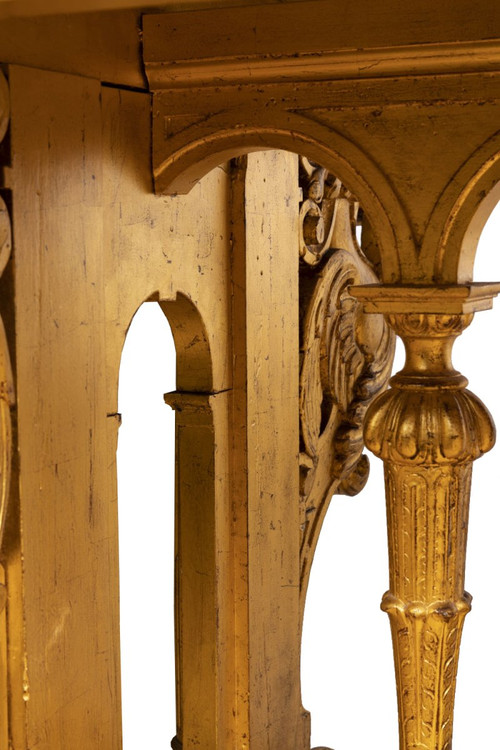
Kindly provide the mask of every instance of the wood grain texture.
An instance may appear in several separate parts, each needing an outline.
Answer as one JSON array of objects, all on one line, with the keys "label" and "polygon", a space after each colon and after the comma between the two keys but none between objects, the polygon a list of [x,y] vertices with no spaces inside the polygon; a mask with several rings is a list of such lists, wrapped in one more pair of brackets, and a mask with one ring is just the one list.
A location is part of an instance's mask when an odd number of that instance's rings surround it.
[{"label": "wood grain texture", "polygon": [[[26,670],[25,700],[28,747],[119,747],[121,733],[119,718],[117,519],[107,471],[107,429],[105,397],[104,328],[95,324],[103,316],[102,132],[98,82],[11,67],[14,218],[16,250],[16,320],[19,409],[19,434]],[[42,93],[50,88],[50,99]]]},{"label": "wood grain texture", "polygon": [[[0,607],[0,705],[0,750],[8,750],[9,728],[9,699],[7,641],[7,625],[6,612],[4,607]],[[4,565],[0,566],[0,586],[5,586],[6,581]]]},{"label": "wood grain texture", "polygon": [[[227,248],[229,225],[227,173],[222,168],[209,175],[205,184],[188,197],[157,197],[153,195],[148,155],[150,147],[149,118],[150,96],[106,88],[102,90],[106,177],[104,189],[105,237],[106,336],[108,399],[108,413],[117,413],[117,376],[123,343],[131,320],[139,306],[147,300],[173,302],[181,295],[192,304],[204,327],[210,358],[212,373],[198,374],[210,380],[208,390],[221,391],[229,387],[231,381],[228,309],[230,305],[228,288],[229,260]],[[186,362],[179,387],[182,391],[200,388],[200,381],[193,380],[192,363]],[[170,314],[175,329],[174,309]],[[181,345],[188,346],[190,341],[186,339]],[[189,369],[191,381],[187,380]]]},{"label": "wood grain texture", "polygon": [[[140,11],[130,9],[112,13],[87,13],[71,15],[51,15],[44,17],[28,18],[6,17],[0,25],[0,60],[4,63],[21,65],[82,76],[112,83],[145,88],[145,82],[140,63]],[[9,3],[0,3],[0,19],[2,16],[2,9]],[[114,33],[109,33],[111,25]]]},{"label": "wood grain texture", "polygon": [[[120,747],[119,646],[115,451],[118,425],[117,388],[121,351],[127,330],[136,309],[147,299],[175,300],[179,292],[191,298],[207,319],[207,335],[213,355],[213,385],[223,390],[230,381],[228,330],[227,174],[218,169],[192,197],[166,200],[152,195],[149,168],[149,96],[101,88],[97,82],[24,68],[11,67],[13,164],[11,175],[15,199],[17,368],[18,372],[23,568],[17,591],[23,598],[27,671],[23,696],[12,720],[17,744],[23,747],[22,728],[26,727],[28,744],[42,748],[116,748]],[[14,674],[17,655],[12,652],[10,670]],[[21,575],[19,557],[11,574]],[[200,215],[201,201],[207,209]]]},{"label": "wood grain texture", "polygon": [[297,159],[291,154],[268,152],[249,156],[245,190],[246,229],[247,403],[249,578],[250,738],[253,749],[284,746],[300,750],[306,747],[308,720],[301,710],[299,675],[300,641],[293,624],[297,622],[299,588],[298,571],[299,531],[297,499],[298,495],[298,229],[298,190]]},{"label": "wood grain texture", "polygon": [[228,463],[226,443],[228,419],[227,390],[231,387],[229,253],[229,177],[224,169],[215,169],[191,196],[163,198],[152,195],[148,155],[150,150],[149,97],[141,94],[102,89],[106,176],[104,199],[106,221],[105,245],[107,413],[116,414],[117,377],[123,343],[132,317],[143,300],[159,301],[172,327],[177,353],[177,393],[168,400],[177,409],[176,438],[178,465],[176,484],[176,580],[177,677],[178,691],[178,735],[184,748],[225,744],[232,720],[234,671],[231,665],[231,643],[234,614],[228,578],[231,574]]},{"label": "wood grain texture", "polygon": [[236,576],[235,601],[248,601],[248,625],[237,619],[238,713],[242,728],[248,726],[244,747],[261,748],[286,746],[298,750],[308,747],[309,716],[302,708],[298,680],[300,651],[299,616],[299,577],[298,372],[298,200],[297,160],[294,155],[271,151],[248,156],[233,176],[233,314],[235,359],[233,460],[235,475],[234,510],[237,524],[238,564],[241,573]]},{"label": "wood grain texture", "polygon": [[[465,393],[443,354],[439,316],[463,316],[487,305],[490,290],[469,285],[481,225],[500,194],[500,69],[498,4],[446,0],[435,7],[421,0],[411,4],[318,0],[172,13],[170,5],[144,19],[145,62],[154,100],[146,92],[117,90],[116,85],[144,88],[137,7],[129,11],[8,21],[0,30],[0,58],[10,64],[12,164],[3,173],[13,196],[15,255],[0,279],[0,305],[18,388],[17,438],[3,549],[8,598],[0,630],[0,664],[7,662],[0,684],[0,719],[10,730],[0,729],[0,750],[119,750],[121,744],[116,492],[117,384],[122,349],[130,322],[142,302],[158,302],[170,321],[177,348],[177,391],[168,398],[177,410],[177,648],[178,722],[176,749],[308,750],[310,721],[300,699],[299,311],[297,157],[275,149],[287,149],[329,169],[361,201],[370,236],[370,256],[391,292],[361,290],[366,306],[404,317],[406,328],[431,321],[434,331],[402,333],[416,340],[410,388],[398,381],[369,414],[366,440],[388,463],[392,589],[384,604],[392,618],[401,700],[402,746],[450,750],[453,694],[461,621],[468,605],[462,589],[469,462],[491,446],[493,431],[482,405]],[[340,359],[338,341],[354,346],[334,379],[339,405],[346,407],[354,373],[360,365],[348,312],[351,290],[346,289],[339,308],[307,339],[323,359]],[[354,458],[338,442],[327,471]],[[347,236],[347,219],[334,244],[341,245]],[[429,545],[422,526],[433,530],[435,545]],[[5,88],[0,87],[0,108],[7,107]],[[230,168],[222,162],[249,154]],[[322,333],[335,327],[331,346]],[[438,643],[445,658],[433,660]],[[438,396],[444,378],[448,395]]]},{"label": "wood grain texture", "polygon": [[232,552],[232,520],[228,446],[228,419],[230,390],[213,394],[177,392],[166,396],[166,400],[176,411],[176,498],[175,599],[177,695],[177,732],[175,740],[185,750],[201,747],[226,747],[235,745],[234,716],[235,673],[234,668],[234,605],[232,596],[234,564]]},{"label": "wood grain texture", "polygon": [[[161,15],[148,15],[145,19],[146,36],[151,33],[157,38],[155,43],[146,42],[146,60],[165,62],[231,56],[269,55],[270,49],[278,57],[312,54],[329,50],[358,49],[412,44],[439,43],[492,38],[499,29],[500,10],[492,4],[482,3],[482,13],[476,12],[466,0],[455,2],[447,0],[432,8],[425,0],[418,0],[409,8],[404,8],[395,0],[390,0],[382,5],[365,0],[356,0],[355,4],[346,0],[333,4],[328,0],[311,0],[298,3],[278,3],[268,6],[256,5],[238,9],[233,13],[224,9],[213,8],[192,13],[172,13]],[[196,33],[192,34],[194,14],[200,22]],[[155,35],[152,29],[157,29],[160,33]]]},{"label": "wood grain texture", "polygon": [[154,92],[153,161],[157,192],[186,192],[220,159],[231,151],[240,155],[264,148],[286,148],[301,154],[335,174],[361,201],[375,239],[382,249],[381,274],[386,283],[470,282],[479,233],[499,194],[500,172],[498,118],[500,59],[498,8],[486,7],[472,19],[468,3],[441,3],[436,10],[418,2],[407,12],[392,2],[374,6],[361,0],[349,5],[317,0],[289,5],[235,8],[230,14],[216,8],[175,14],[147,15],[144,20],[144,61],[149,83]]},{"label": "wood grain texture", "polygon": [[[147,11],[153,8],[160,8],[165,11],[172,12],[213,4],[213,0],[171,0],[167,3],[163,0],[147,0],[146,4],[134,0],[2,0],[0,7],[0,18],[21,17],[35,17],[59,15],[63,14],[67,17],[71,14],[112,11],[118,11],[128,8],[133,8]],[[245,4],[247,0],[218,0],[218,5],[232,7],[239,4]],[[265,5],[265,2],[275,2],[275,0],[261,0]],[[284,0],[290,2],[298,0]]]}]

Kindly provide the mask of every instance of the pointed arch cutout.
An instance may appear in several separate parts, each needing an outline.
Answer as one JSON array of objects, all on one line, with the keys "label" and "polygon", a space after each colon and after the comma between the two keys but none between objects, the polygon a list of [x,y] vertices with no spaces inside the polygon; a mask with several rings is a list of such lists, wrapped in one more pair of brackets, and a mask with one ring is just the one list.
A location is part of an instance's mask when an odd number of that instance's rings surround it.
[{"label": "pointed arch cutout", "polygon": [[174,446],[175,432],[173,415],[163,402],[163,392],[172,388],[175,381],[175,359],[174,342],[169,324],[156,302],[145,302],[139,307],[130,324],[122,350],[119,381],[119,407],[123,418],[118,437],[117,463],[119,528],[121,697],[123,745],[124,750],[133,750],[141,746],[167,745],[175,729],[174,639],[172,609],[174,574]]},{"label": "pointed arch cutout", "polygon": [[[203,731],[215,732],[218,722],[212,717],[217,709],[217,694],[214,670],[215,659],[220,650],[217,645],[218,631],[227,639],[224,628],[228,628],[222,614],[218,617],[218,628],[214,616],[220,597],[217,586],[224,577],[217,544],[218,520],[228,492],[226,478],[227,450],[223,446],[228,418],[228,393],[212,394],[213,379],[211,355],[205,324],[195,302],[179,291],[174,299],[163,300],[157,291],[146,300],[150,303],[158,303],[170,326],[176,352],[176,390],[165,395],[165,401],[175,410],[175,551],[170,552],[176,568],[174,576],[176,668],[176,736],[172,746],[184,736],[196,735]],[[163,546],[162,535],[166,531],[158,518],[148,517],[148,494],[156,503],[158,488],[146,490],[150,477],[146,476],[143,487],[136,488],[132,522],[135,517],[134,542],[141,524],[160,526],[160,541],[155,542],[157,550]],[[184,682],[189,684],[195,674],[201,675],[206,694],[202,701],[185,693]],[[161,598],[164,587],[163,574],[160,570],[160,579],[147,575],[150,585],[152,580],[156,587],[148,596],[152,601]],[[135,569],[137,560],[153,559],[153,551],[141,549],[133,555],[131,570]],[[146,527],[140,534],[151,544],[151,535]],[[136,604],[137,585],[132,595]],[[158,448],[167,451],[168,442]],[[216,739],[211,735],[210,747]]]},{"label": "pointed arch cutout", "polygon": [[177,376],[177,391],[188,392],[210,393],[213,389],[213,383],[212,362],[209,341],[205,325],[195,304],[185,295],[179,292],[174,300],[158,300],[159,304],[170,324],[176,348]]}]

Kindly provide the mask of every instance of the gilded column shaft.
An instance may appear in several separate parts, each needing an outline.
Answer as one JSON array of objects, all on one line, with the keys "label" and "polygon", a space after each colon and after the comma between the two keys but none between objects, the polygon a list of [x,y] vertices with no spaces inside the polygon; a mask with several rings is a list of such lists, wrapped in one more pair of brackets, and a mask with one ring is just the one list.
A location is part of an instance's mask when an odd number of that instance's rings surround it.
[{"label": "gilded column shaft", "polygon": [[390,617],[395,660],[399,705],[401,748],[447,749],[451,747],[453,707],[460,640],[464,618],[470,608],[471,597],[463,588],[471,462],[444,469],[438,466],[418,470],[400,465],[386,464],[388,523],[390,558],[390,591],[383,596],[382,607]]},{"label": "gilded column shaft", "polygon": [[390,590],[392,595],[403,601],[454,601],[463,597],[465,558],[471,473],[471,463],[458,464],[452,468],[437,466],[417,469],[398,464],[385,464],[390,574]]},{"label": "gilded column shaft", "polygon": [[390,575],[390,589],[383,597],[382,608],[390,616],[398,695],[401,750],[451,750],[454,697],[460,641],[464,618],[470,608],[471,597],[464,589],[465,560],[472,462],[494,445],[495,433],[491,416],[479,399],[466,389],[467,380],[454,369],[451,360],[451,351],[455,339],[472,320],[471,313],[452,313],[398,312],[387,316],[388,321],[404,341],[407,355],[405,368],[390,380],[391,388],[376,399],[368,409],[364,433],[367,447],[384,460],[386,488]]}]

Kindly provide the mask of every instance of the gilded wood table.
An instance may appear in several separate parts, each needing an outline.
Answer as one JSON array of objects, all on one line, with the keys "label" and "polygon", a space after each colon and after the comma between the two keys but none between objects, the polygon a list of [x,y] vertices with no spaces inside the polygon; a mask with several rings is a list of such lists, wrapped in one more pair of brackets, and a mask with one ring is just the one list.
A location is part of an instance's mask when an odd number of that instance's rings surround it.
[{"label": "gilded wood table", "polygon": [[[146,9],[118,0],[92,0],[63,16],[55,0],[39,4],[5,3],[0,31],[2,201],[0,205],[0,425],[1,429],[0,750],[119,750],[121,743],[116,486],[117,384],[122,346],[133,315],[145,300],[158,302],[171,324],[177,352],[177,390],[164,398],[176,410],[176,602],[177,733],[172,747],[187,750],[309,750],[309,713],[302,707],[299,673],[301,626],[310,565],[332,494],[356,494],[365,484],[369,467],[364,446],[385,462],[391,585],[381,602],[390,619],[395,659],[401,750],[450,750],[460,635],[470,604],[464,576],[471,466],[495,442],[491,415],[451,364],[452,344],[479,311],[489,308],[500,286],[473,281],[474,254],[482,227],[500,197],[500,5],[484,0],[429,3],[312,0],[252,5],[151,3]],[[407,363],[390,381],[395,334],[404,340]]]}]

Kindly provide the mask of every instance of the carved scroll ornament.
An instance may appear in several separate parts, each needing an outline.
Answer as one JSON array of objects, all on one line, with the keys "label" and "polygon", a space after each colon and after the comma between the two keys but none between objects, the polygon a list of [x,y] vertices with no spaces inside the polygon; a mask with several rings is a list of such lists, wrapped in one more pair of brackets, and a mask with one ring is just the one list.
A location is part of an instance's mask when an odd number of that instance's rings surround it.
[{"label": "carved scroll ornament", "polygon": [[300,396],[302,533],[301,540],[301,594],[304,601],[311,562],[323,520],[333,493],[353,495],[362,489],[368,477],[369,463],[363,452],[363,423],[366,410],[371,401],[387,384],[393,361],[394,337],[382,316],[366,316],[348,290],[351,285],[376,282],[378,278],[356,239],[356,227],[360,208],[354,196],[336,179],[323,168],[301,158],[301,183],[303,198],[300,211],[301,231],[300,251],[302,260],[300,272],[301,346]]}]

